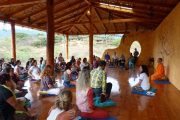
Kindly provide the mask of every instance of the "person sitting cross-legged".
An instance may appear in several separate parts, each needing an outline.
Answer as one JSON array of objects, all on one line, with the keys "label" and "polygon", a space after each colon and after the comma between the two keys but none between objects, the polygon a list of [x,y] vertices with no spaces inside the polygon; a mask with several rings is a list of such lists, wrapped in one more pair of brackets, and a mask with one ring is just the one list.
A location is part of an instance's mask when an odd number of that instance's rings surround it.
[{"label": "person sitting cross-legged", "polygon": [[149,74],[148,69],[146,65],[141,65],[139,68],[139,72],[140,72],[139,76],[137,80],[138,80],[137,84],[134,85],[133,88],[134,89],[137,91],[146,91],[150,89],[149,76],[148,78]]},{"label": "person sitting cross-legged", "polygon": [[46,65],[45,69],[42,71],[41,76],[41,90],[46,91],[49,89],[53,88],[54,87],[53,82],[53,78],[52,80],[53,72],[52,74],[53,71],[51,66],[50,65]]},{"label": "person sitting cross-legged", "polygon": [[154,80],[163,80],[163,79],[165,76],[165,71],[162,58],[158,58],[158,62],[157,60],[158,64],[154,73],[155,74],[152,74],[150,79],[153,81]]},{"label": "person sitting cross-legged", "polygon": [[16,120],[15,116],[15,112],[16,110],[19,111],[27,112],[24,108],[22,104],[17,100],[14,92],[15,88],[15,84],[13,80],[12,80],[10,75],[5,73],[0,76],[0,114],[3,116],[0,116],[1,120]]},{"label": "person sitting cross-legged", "polygon": [[103,110],[96,109],[93,102],[93,90],[90,86],[90,70],[89,70],[85,68],[81,71],[80,70],[79,76],[77,81],[76,98],[76,103],[78,107],[81,112],[80,116],[81,115],[84,118],[90,119],[99,118],[104,118],[108,117],[108,112]]},{"label": "person sitting cross-legged", "polygon": [[110,95],[112,87],[112,83],[106,83],[106,72],[104,71],[106,64],[106,62],[104,61],[100,61],[99,63],[99,67],[93,70],[92,70],[90,74],[91,74],[91,89],[92,87],[96,97],[100,97],[102,93],[103,94],[108,98],[110,97]]},{"label": "person sitting cross-legged", "polygon": [[66,68],[63,75],[64,82],[63,85],[68,88],[75,87],[75,81],[72,80],[72,71],[71,70],[72,64],[73,63],[69,62],[66,64]]}]

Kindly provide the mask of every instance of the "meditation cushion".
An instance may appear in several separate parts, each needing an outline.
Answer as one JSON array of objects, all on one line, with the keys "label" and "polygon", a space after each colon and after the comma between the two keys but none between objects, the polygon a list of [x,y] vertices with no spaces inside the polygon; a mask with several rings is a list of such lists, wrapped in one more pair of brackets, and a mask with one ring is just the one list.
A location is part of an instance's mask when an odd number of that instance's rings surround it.
[{"label": "meditation cushion", "polygon": [[116,106],[116,103],[113,101],[109,99],[104,102],[101,102],[100,97],[95,97],[94,100],[94,106],[99,107],[107,107]]},{"label": "meditation cushion", "polygon": [[155,96],[157,89],[151,87],[148,91],[142,90],[144,91],[138,91],[134,89],[132,89],[131,93],[133,94],[137,94],[147,96]]}]

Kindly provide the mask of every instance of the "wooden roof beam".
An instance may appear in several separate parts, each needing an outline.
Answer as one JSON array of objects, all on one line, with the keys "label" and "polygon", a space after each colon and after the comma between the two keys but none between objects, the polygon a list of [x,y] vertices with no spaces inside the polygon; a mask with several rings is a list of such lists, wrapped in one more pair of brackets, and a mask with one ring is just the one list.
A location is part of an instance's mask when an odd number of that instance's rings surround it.
[{"label": "wooden roof beam", "polygon": [[12,7],[21,5],[25,5],[32,4],[30,5],[44,2],[46,2],[46,0],[8,0],[8,1],[0,4],[0,8],[5,7]]},{"label": "wooden roof beam", "polygon": [[57,30],[70,26],[71,25],[65,25],[63,26],[58,27],[54,30],[58,31]]},{"label": "wooden roof beam", "polygon": [[[72,15],[65,18],[59,21],[54,22],[57,24],[60,24],[58,25],[57,26],[61,25],[62,24],[66,24],[67,23],[67,21],[74,19],[72,20],[77,19],[78,19],[78,16],[79,18],[84,11],[82,11],[80,12],[75,14],[74,13],[72,17]],[[66,23],[64,23],[65,21]],[[74,16],[75,16],[75,17],[74,18]]]},{"label": "wooden roof beam", "polygon": [[[67,14],[64,14],[62,17],[55,19],[56,24],[57,22],[60,23],[63,21],[65,21],[71,18],[72,16],[73,15],[79,15],[76,13],[74,14],[75,13],[71,12],[71,15]],[[36,22],[33,24],[37,24],[41,22]],[[76,12],[77,12],[78,11],[73,11]],[[81,8],[80,10],[82,10]],[[71,17],[69,17],[70,15]],[[67,19],[64,19],[65,18]],[[61,21],[61,19],[62,19],[62,20]]]},{"label": "wooden roof beam", "polygon": [[[94,35],[107,34],[129,34],[130,32],[119,31],[117,32],[109,32],[107,33],[103,32],[93,33]],[[77,32],[70,32],[67,34],[72,35],[77,35],[77,34]],[[78,34],[79,35],[88,35],[88,33],[80,33],[82,34]],[[66,33],[68,31],[59,31],[59,33],[64,33],[62,32]]]},{"label": "wooden roof beam", "polygon": [[69,16],[75,16],[79,14],[82,14],[83,13],[86,8],[87,10],[87,7],[82,7],[79,9],[77,9],[73,11],[68,12],[68,14],[62,14],[64,15],[60,17],[55,19],[55,22],[57,22],[63,18],[65,18]]},{"label": "wooden roof beam", "polygon": [[[111,23],[126,23],[130,22],[131,24],[131,22],[138,23],[144,22],[148,23],[152,23],[156,24],[157,22],[157,24],[163,19],[156,19],[158,20],[151,19],[137,18],[127,18],[123,19],[121,18],[119,19],[120,18],[116,19],[108,20],[110,19],[104,19],[100,21],[92,21],[93,24],[98,23],[106,23],[104,24]],[[64,23],[60,23],[60,25],[72,25],[85,24],[89,24],[89,21],[84,21],[82,22],[78,22]]]},{"label": "wooden roof beam", "polygon": [[118,30],[115,23],[113,23],[114,29],[115,27],[115,32],[119,31]]},{"label": "wooden roof beam", "polygon": [[[79,9],[79,5],[80,3],[79,2],[81,1],[77,2],[73,4],[72,4],[68,7],[62,8],[55,11],[54,10],[54,14],[57,14],[63,12],[61,11],[65,11],[71,9],[73,10],[71,10],[65,13],[54,17],[54,19],[56,19],[71,13],[76,11],[78,6]],[[40,17],[38,17],[32,21],[32,23],[36,23],[37,21],[37,23],[41,21],[47,17],[48,16],[44,15]],[[86,6],[84,5],[85,6],[80,6],[80,8],[82,8]],[[73,9],[71,8],[73,7]]]},{"label": "wooden roof beam", "polygon": [[28,8],[31,8],[32,7],[31,3],[30,5],[26,5],[15,11],[12,11],[9,15],[8,13],[8,17],[11,17],[18,13],[23,11]]},{"label": "wooden roof beam", "polygon": [[74,28],[78,30],[77,31],[80,33],[83,33],[83,31],[81,31],[75,24]]},{"label": "wooden roof beam", "polygon": [[[95,28],[97,34],[99,31],[95,24],[93,24],[94,29]],[[95,33],[94,31],[93,33]]]},{"label": "wooden roof beam", "polygon": [[[14,16],[14,15],[27,10],[33,8],[31,7],[35,7],[33,6],[30,4],[30,5],[22,7],[22,8],[17,10],[17,11],[12,12],[14,13],[9,14],[10,18],[12,16]],[[57,5],[62,2],[56,2],[55,5]],[[39,3],[38,5],[40,5]],[[43,10],[44,10],[44,9],[43,8]]]},{"label": "wooden roof beam", "polygon": [[[99,31],[93,22],[92,21],[93,25],[92,23],[93,28],[95,28],[97,34]],[[90,22],[90,19],[88,15],[86,13],[86,16]]]},{"label": "wooden roof beam", "polygon": [[[46,6],[36,11],[34,11],[30,14],[28,14],[18,20],[24,21],[23,20],[30,16],[33,16],[45,11],[46,11]],[[66,1],[59,1],[53,4],[56,5],[53,7],[55,7],[60,4],[64,3]]]},{"label": "wooden roof beam", "polygon": [[88,0],[83,0],[89,5],[91,5],[91,2]]},{"label": "wooden roof beam", "polygon": [[66,31],[70,28],[68,26],[67,28],[62,28],[55,31],[60,32]]},{"label": "wooden roof beam", "polygon": [[[86,15],[88,10],[89,10],[89,7],[87,8],[86,9],[82,15],[78,18],[77,22],[80,22],[82,18]],[[73,29],[74,25],[69,29],[69,32]]]},{"label": "wooden roof beam", "polygon": [[[102,19],[102,18],[99,13],[96,9],[96,8],[93,7],[94,10],[96,15],[97,15],[99,20],[101,21]],[[107,27],[101,22],[101,23],[105,31],[108,31]]]},{"label": "wooden roof beam", "polygon": [[82,25],[86,30],[89,34],[89,30],[87,26],[83,24]]}]

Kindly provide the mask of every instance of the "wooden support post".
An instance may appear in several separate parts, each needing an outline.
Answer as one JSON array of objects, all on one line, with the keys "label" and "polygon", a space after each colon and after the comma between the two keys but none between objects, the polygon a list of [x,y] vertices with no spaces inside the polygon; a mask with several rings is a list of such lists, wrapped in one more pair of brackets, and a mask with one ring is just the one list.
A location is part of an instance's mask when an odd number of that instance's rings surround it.
[{"label": "wooden support post", "polygon": [[66,34],[66,58],[68,61],[69,51],[69,36],[70,35]]},{"label": "wooden support post", "polygon": [[13,57],[15,61],[16,59],[16,42],[15,29],[15,23],[13,22],[11,22],[11,28],[12,40],[11,44],[12,48],[12,59]]},{"label": "wooden support post", "polygon": [[47,40],[46,51],[46,55],[47,65],[51,65],[54,70],[54,13],[53,15],[54,3],[53,4],[54,0],[47,0],[47,5],[46,3],[47,7]]},{"label": "wooden support post", "polygon": [[92,8],[90,5],[90,25],[89,38],[89,61],[92,66],[93,63],[93,30],[92,17]]}]

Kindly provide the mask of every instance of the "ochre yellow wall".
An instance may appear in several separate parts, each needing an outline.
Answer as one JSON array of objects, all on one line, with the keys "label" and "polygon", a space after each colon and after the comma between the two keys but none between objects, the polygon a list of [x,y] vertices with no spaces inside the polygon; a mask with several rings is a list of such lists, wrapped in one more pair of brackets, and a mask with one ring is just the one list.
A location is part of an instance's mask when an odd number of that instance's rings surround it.
[{"label": "ochre yellow wall", "polygon": [[122,39],[120,45],[115,49],[108,49],[104,52],[103,57],[106,52],[108,52],[110,55],[111,56],[116,52],[118,57],[120,57],[123,53],[125,56],[127,62],[128,57],[129,59],[130,53],[130,49],[131,45],[134,41],[138,41],[140,43],[141,47],[141,53],[138,60],[138,63],[147,64],[148,64],[148,60],[151,56],[152,58],[153,53],[152,49],[153,45],[152,34],[154,32],[135,32],[137,33],[133,33],[128,35],[123,38]]},{"label": "ochre yellow wall", "polygon": [[166,73],[172,83],[180,90],[180,2],[173,10],[163,21],[154,32],[154,41],[155,41],[154,45],[153,54],[155,58],[156,59],[161,56],[164,60],[164,64],[166,67]]},{"label": "ochre yellow wall", "polygon": [[146,64],[148,63],[148,59],[153,56],[157,61],[157,58],[161,57],[164,59],[164,63],[166,71],[166,74],[170,80],[173,85],[180,90],[180,2],[172,11],[162,22],[157,28],[155,31],[151,32],[146,32],[142,33],[142,32],[130,34],[126,37],[125,38],[118,48],[112,50],[108,50],[104,51],[107,52],[108,51],[111,55],[115,50],[117,53],[119,57],[123,52],[125,55],[127,59],[129,55],[129,50],[132,42],[135,40],[139,41],[141,45],[142,51],[141,49],[141,54],[139,59],[139,63],[142,64]]}]

